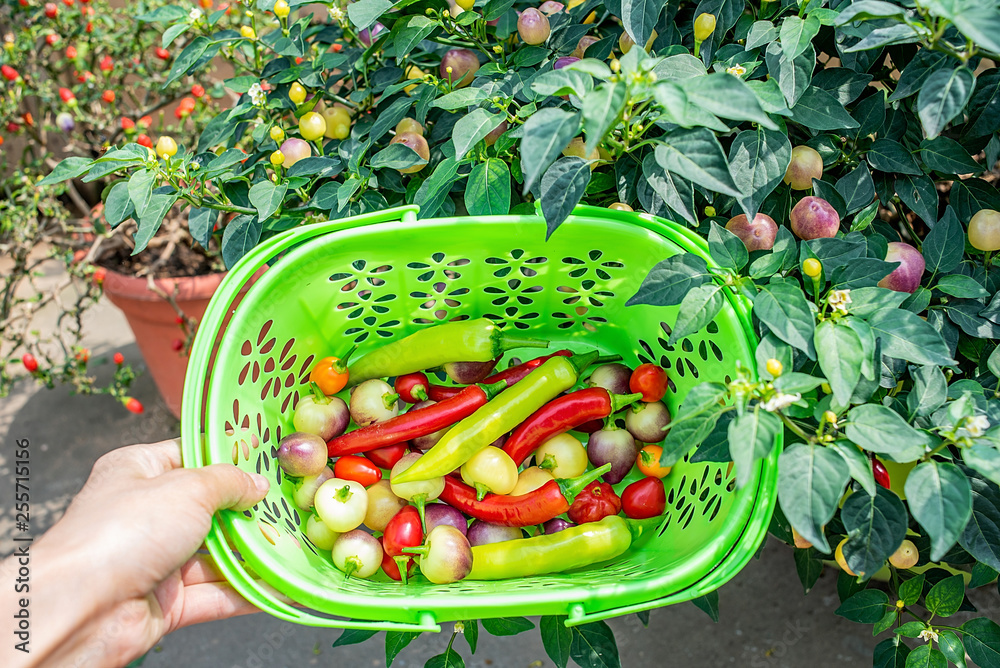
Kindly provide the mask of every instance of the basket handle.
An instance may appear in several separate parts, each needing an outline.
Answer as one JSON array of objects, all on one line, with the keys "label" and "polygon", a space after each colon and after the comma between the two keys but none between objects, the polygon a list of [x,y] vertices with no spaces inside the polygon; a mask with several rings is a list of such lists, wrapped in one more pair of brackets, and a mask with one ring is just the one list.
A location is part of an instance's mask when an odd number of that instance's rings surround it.
[{"label": "basket handle", "polygon": [[206,538],[205,543],[216,564],[234,589],[249,602],[268,614],[296,624],[328,628],[408,632],[441,632],[441,627],[436,622],[431,612],[419,612],[420,621],[412,624],[399,622],[383,621],[333,619],[315,615],[307,610],[295,607],[276,598],[250,576],[240,564],[222,539],[222,530],[217,517],[213,521],[213,529]]}]

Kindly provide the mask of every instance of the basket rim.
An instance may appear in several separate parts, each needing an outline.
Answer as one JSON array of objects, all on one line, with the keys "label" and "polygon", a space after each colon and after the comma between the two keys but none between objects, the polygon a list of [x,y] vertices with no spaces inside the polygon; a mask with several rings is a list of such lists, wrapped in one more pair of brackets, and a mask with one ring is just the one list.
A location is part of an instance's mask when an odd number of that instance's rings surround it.
[{"label": "basket rim", "polygon": [[[410,225],[416,224],[416,207],[406,207],[367,215],[292,229],[258,246],[235,267],[212,300],[192,349],[191,368],[199,370],[186,383],[183,411],[182,436],[185,466],[202,466],[206,460],[200,446],[202,417],[195,408],[201,406],[208,366],[207,356],[218,333],[218,328],[232,301],[248,277],[278,252],[297,244],[302,245],[289,253],[289,259],[311,246],[303,242],[322,236],[352,232],[397,221]],[[696,554],[706,561],[704,572],[660,599],[633,602],[623,606],[587,611],[582,603],[570,606],[569,625],[582,622],[696,597],[719,586],[736,574],[753,555],[765,535],[775,500],[776,461],[780,446],[780,437],[768,458],[757,463],[751,482],[755,492],[743,494],[731,510],[738,516],[739,533],[721,549],[700,548]],[[641,227],[662,237],[683,252],[695,253],[714,265],[707,253],[707,244],[693,232],[675,223],[646,214],[613,211],[597,207],[579,206],[565,224],[572,224],[574,219],[594,220]],[[247,574],[228,552],[223,533],[226,528],[237,536],[241,530],[237,523],[247,519],[238,513],[224,512],[214,518],[212,531],[215,539],[208,546],[227,578],[244,594],[234,580],[241,581]],[[726,289],[725,294],[740,324],[749,357],[744,360],[756,374],[753,351],[755,339],[749,317],[749,305],[744,297]],[[539,216],[506,215],[475,218],[478,223],[507,224],[545,224]],[[399,616],[428,630],[427,611],[406,610]],[[272,573],[266,559],[249,551],[243,556],[257,572]],[[301,614],[295,621],[324,626],[341,626],[343,622]],[[421,225],[460,220],[464,217],[436,217],[419,221]],[[288,608],[270,605],[261,608],[273,614],[288,616]],[[256,600],[267,601],[266,592],[251,591]],[[212,339],[202,332],[205,324],[212,324]],[[299,586],[291,588],[308,599],[308,591]],[[209,412],[213,394],[209,379]],[[255,589],[243,581],[243,589]],[[550,602],[543,594],[539,601]],[[655,586],[656,578],[646,579]],[[215,553],[222,551],[231,558]],[[745,549],[748,542],[754,549]]]}]

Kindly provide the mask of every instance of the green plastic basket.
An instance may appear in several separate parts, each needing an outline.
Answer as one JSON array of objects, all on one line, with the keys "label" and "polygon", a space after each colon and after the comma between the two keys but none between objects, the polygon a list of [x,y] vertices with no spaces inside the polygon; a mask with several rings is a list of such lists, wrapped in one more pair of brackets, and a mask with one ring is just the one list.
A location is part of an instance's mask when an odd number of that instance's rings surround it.
[{"label": "green plastic basket", "polygon": [[308,373],[314,360],[359,344],[358,356],[425,326],[457,318],[489,316],[527,335],[551,340],[552,350],[596,348],[621,355],[627,364],[655,361],[667,369],[673,385],[665,400],[673,412],[691,387],[706,380],[728,380],[739,362],[753,370],[755,343],[745,300],[727,291],[729,302],[705,331],[669,347],[667,338],[678,309],[625,305],[655,263],[684,251],[708,258],[704,241],[684,227],[647,215],[580,206],[547,242],[541,217],[511,216],[417,220],[417,207],[402,208],[289,230],[252,249],[225,278],[208,307],[192,349],[183,402],[183,452],[186,467],[226,462],[269,476],[273,484],[267,498],[248,512],[223,511],[217,515],[206,544],[223,574],[241,594],[264,611],[293,622],[327,627],[436,632],[444,621],[513,615],[567,615],[568,626],[689,600],[711,592],[738,573],[762,543],[775,505],[777,448],[756,466],[748,484],[736,490],[733,470],[727,464],[679,462],[666,479],[668,508],[655,536],[611,562],[572,572],[505,581],[435,585],[420,579],[405,586],[387,579],[348,579],[303,534],[307,514],[294,508],[291,482],[283,478],[274,460],[279,436],[291,430],[291,413],[299,395],[307,394]]}]

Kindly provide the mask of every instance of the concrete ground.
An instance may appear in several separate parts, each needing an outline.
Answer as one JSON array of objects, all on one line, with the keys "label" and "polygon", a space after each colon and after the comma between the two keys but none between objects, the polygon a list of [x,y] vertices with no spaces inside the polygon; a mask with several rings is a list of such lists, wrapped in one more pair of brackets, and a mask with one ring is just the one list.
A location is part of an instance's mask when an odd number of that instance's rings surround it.
[{"label": "concrete ground", "polygon": [[[867,627],[837,617],[836,572],[828,568],[808,597],[802,594],[790,549],[772,540],[760,557],[720,590],[720,624],[716,624],[690,603],[653,611],[647,630],[634,615],[611,621],[625,666],[717,666],[732,665],[771,668],[855,666],[869,665],[876,642]],[[32,526],[39,533],[54,523],[83,484],[94,461],[105,452],[126,444],[155,441],[179,434],[179,425],[158,397],[150,376],[143,374],[137,380],[134,394],[147,406],[144,415],[131,415],[109,398],[72,396],[64,387],[49,391],[24,382],[0,406],[0,490],[13,490],[10,454],[15,439],[30,438],[32,443]],[[144,667],[213,668],[279,666],[384,666],[384,646],[381,634],[360,645],[331,648],[340,631],[291,626],[263,613],[184,629],[162,639],[145,659]],[[520,668],[551,666],[536,629],[514,637],[494,638],[481,632],[478,650],[473,658],[462,640],[455,642],[469,665]],[[90,313],[90,345],[95,358],[121,350],[130,361],[141,359],[122,316],[107,303]],[[443,651],[450,634],[423,634],[398,656],[394,666],[421,667],[428,657]],[[12,494],[5,491],[0,508],[0,558],[13,552]],[[989,617],[1000,618],[1000,600],[994,587],[977,590],[975,602]],[[111,373],[110,362],[97,372]]]}]

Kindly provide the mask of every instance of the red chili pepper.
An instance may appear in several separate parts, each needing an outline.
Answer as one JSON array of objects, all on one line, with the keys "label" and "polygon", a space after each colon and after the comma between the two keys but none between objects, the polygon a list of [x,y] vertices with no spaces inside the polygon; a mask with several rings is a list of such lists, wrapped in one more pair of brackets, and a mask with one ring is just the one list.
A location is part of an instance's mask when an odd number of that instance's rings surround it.
[{"label": "red chili pepper", "polygon": [[367,488],[382,480],[382,472],[374,463],[364,457],[355,455],[349,455],[338,459],[334,467],[334,476],[340,479],[355,481]]},{"label": "red chili pepper", "polygon": [[886,489],[890,489],[890,476],[884,464],[878,459],[873,457],[871,461],[874,478],[877,484]]},{"label": "red chili pepper", "polygon": [[445,487],[439,498],[453,507],[474,518],[506,526],[524,527],[543,523],[569,510],[575,499],[586,487],[610,469],[610,464],[606,464],[577,478],[551,480],[532,492],[518,496],[511,496],[488,493],[482,501],[477,500],[476,489],[450,476],[444,476]]},{"label": "red chili pepper", "polygon": [[409,450],[409,445],[406,441],[392,445],[379,448],[366,452],[365,456],[380,468],[390,470]]},{"label": "red chili pepper", "polygon": [[328,456],[332,457],[365,452],[429,434],[454,424],[473,413],[506,387],[505,383],[492,385],[474,385],[466,387],[455,397],[424,408],[408,412],[380,423],[376,423],[334,438],[328,442]]},{"label": "red chili pepper", "polygon": [[553,400],[539,409],[513,431],[502,448],[518,466],[545,441],[590,420],[605,418],[629,404],[639,400],[642,394],[620,395],[612,394],[602,387],[592,387],[569,393]]},{"label": "red chili pepper", "polygon": [[610,515],[615,515],[622,510],[622,501],[615,492],[611,485],[605,482],[591,482],[577,497],[568,510],[569,519],[577,524],[599,521]]}]

